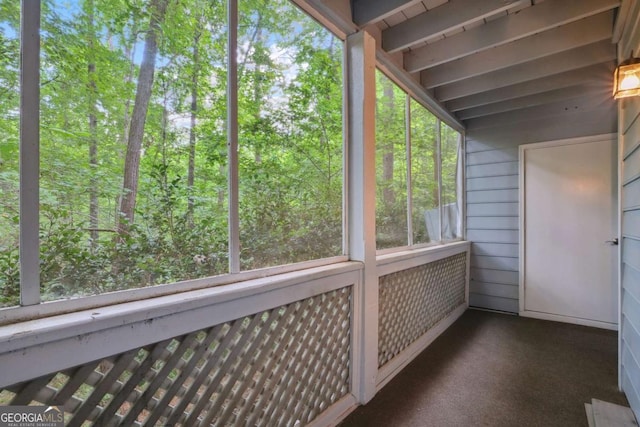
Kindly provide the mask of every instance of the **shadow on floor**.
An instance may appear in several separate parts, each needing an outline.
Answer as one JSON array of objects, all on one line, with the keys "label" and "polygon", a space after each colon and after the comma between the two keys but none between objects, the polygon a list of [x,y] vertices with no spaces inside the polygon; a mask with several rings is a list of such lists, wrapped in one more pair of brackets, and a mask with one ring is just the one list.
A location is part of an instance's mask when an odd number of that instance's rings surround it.
[{"label": "shadow on floor", "polygon": [[612,331],[475,310],[469,310],[387,385],[366,405],[357,409],[343,421],[342,427],[491,426],[553,426],[570,427],[587,426],[584,404],[594,398],[628,406],[627,400],[617,387],[617,333]]}]

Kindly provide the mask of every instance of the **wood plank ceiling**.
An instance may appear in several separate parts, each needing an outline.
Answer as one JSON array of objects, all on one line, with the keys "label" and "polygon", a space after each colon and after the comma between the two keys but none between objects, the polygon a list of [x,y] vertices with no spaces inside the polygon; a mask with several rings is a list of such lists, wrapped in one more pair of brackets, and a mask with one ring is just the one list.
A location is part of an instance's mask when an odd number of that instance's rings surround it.
[{"label": "wood plank ceiling", "polygon": [[613,42],[614,22],[620,0],[351,0],[353,22],[361,28],[374,25],[380,36],[383,50],[392,55],[401,55],[405,70],[412,74],[434,97],[463,122],[468,129],[517,122],[531,117],[554,116],[566,113],[595,112],[599,109],[610,109],[613,102],[611,95],[612,75],[616,62],[616,46]]}]

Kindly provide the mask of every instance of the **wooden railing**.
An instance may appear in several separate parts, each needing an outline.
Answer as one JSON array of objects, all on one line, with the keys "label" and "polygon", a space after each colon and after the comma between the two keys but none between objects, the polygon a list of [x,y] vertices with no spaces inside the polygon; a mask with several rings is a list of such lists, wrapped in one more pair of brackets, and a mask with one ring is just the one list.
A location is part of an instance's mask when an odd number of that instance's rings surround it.
[{"label": "wooden railing", "polygon": [[[358,320],[364,307],[359,301],[363,265],[351,261],[221,287],[195,291],[41,319],[0,327],[0,405],[55,405],[64,408],[67,426],[101,425],[275,425],[290,426],[335,424],[357,405],[358,367],[362,358]],[[380,302],[379,308],[378,384],[383,384],[466,309],[469,243],[463,243],[382,256],[378,260]]]}]

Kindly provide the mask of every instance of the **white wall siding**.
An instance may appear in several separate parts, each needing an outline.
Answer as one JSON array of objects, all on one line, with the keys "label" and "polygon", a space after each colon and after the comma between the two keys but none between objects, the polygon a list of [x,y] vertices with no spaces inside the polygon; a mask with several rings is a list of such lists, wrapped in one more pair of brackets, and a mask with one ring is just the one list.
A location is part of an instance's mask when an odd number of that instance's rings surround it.
[{"label": "white wall siding", "polygon": [[470,293],[469,301],[471,306],[481,307],[510,312],[518,312],[518,151],[516,145],[495,147],[489,142],[467,139],[467,239],[475,243],[472,246]]},{"label": "white wall siding", "polygon": [[504,176],[513,176],[518,174],[518,162],[503,162],[505,163],[493,164],[488,164],[472,165],[467,168],[467,178],[497,177]]},{"label": "white wall siding", "polygon": [[551,117],[506,125],[497,123],[495,127],[475,128],[472,122],[467,131],[466,157],[467,221],[467,239],[472,242],[470,294],[470,306],[510,312],[519,312],[519,171],[518,146],[522,144],[558,139],[604,134],[615,133],[617,128],[617,114],[614,105],[609,98],[600,110],[590,113],[588,118],[573,114]]},{"label": "white wall siding", "polygon": [[622,204],[623,208],[622,221],[622,259],[621,296],[622,300],[621,329],[621,385],[637,417],[640,413],[640,255],[640,178],[640,119],[640,102],[627,100],[621,103],[621,132],[623,160],[622,179]]},{"label": "white wall siding", "polygon": [[469,204],[467,213],[470,218],[485,217],[485,216],[492,217],[513,217],[518,215],[518,203],[501,202],[503,203],[489,202],[491,203],[481,203]]},{"label": "white wall siding", "polygon": [[[640,101],[637,97],[620,100],[618,105],[620,118],[619,127],[619,136],[622,147],[622,221],[621,225],[622,239],[621,294],[621,310],[620,375],[621,385],[636,416],[640,418]],[[640,43],[640,28],[636,25],[626,30],[618,49],[619,55],[626,55],[632,48],[636,53]],[[636,16],[628,19],[631,23],[637,20]]]}]

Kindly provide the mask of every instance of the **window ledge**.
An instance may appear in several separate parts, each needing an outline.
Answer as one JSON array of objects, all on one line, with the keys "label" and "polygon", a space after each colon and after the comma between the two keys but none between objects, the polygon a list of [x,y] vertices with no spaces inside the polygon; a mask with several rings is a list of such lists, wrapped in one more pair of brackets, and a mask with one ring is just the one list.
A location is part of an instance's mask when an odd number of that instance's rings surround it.
[{"label": "window ledge", "polygon": [[0,326],[81,311],[93,309],[136,301],[147,300],[154,298],[192,291],[230,285],[262,278],[277,276],[298,271],[306,271],[313,268],[337,264],[348,261],[347,256],[337,256],[335,257],[246,271],[233,274],[225,274],[147,287],[127,289],[96,295],[92,295],[58,300],[32,305],[0,308]]},{"label": "window ledge", "polygon": [[114,305],[17,323],[0,327],[0,366],[12,366],[10,370],[0,375],[0,388],[59,371],[124,352],[269,310],[339,289],[352,286],[356,287],[360,282],[363,265],[357,262],[344,262],[235,283],[228,286],[202,289]]},{"label": "window ledge", "polygon": [[[63,314],[0,326],[0,353],[6,352],[34,345],[89,333],[133,323],[147,321],[181,312],[189,311],[267,294],[276,291],[306,283],[338,275],[361,270],[363,265],[358,262],[344,262],[335,264],[234,283],[228,285],[171,294],[163,296]],[[283,304],[279,302],[275,306]]]},{"label": "window ledge", "polygon": [[444,252],[448,253],[453,251],[456,252],[462,252],[471,246],[471,241],[455,241],[443,244],[411,249],[402,250],[395,252],[382,254],[377,256],[377,265],[379,266],[399,261],[418,257],[422,257],[428,254],[438,254]]},{"label": "window ledge", "polygon": [[456,241],[441,245],[424,247],[422,248],[409,249],[377,256],[377,265],[378,275],[381,276],[405,269],[435,261],[460,253],[469,252],[471,244],[469,241]]}]

